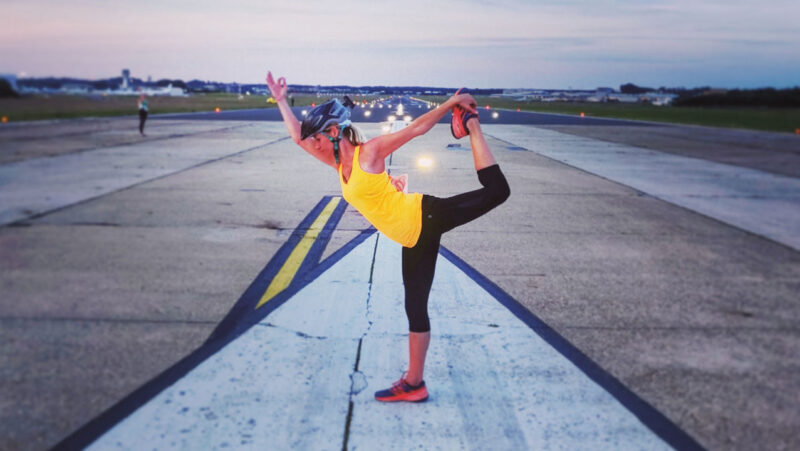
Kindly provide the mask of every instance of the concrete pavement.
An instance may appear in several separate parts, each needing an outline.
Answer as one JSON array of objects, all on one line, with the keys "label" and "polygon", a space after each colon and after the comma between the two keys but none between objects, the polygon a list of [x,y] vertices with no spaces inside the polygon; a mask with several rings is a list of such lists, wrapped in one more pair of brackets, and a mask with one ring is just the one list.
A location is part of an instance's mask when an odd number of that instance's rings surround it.
[{"label": "concrete pavement", "polygon": [[[0,375],[0,447],[11,449],[42,449],[53,445],[200,346],[321,197],[339,194],[335,174],[285,141],[280,123],[183,122],[154,120],[165,133],[151,132],[151,139],[79,150],[87,156],[116,154],[120,181],[142,156],[168,170],[131,180],[86,199],[30,211],[28,218],[0,229],[3,297],[0,306],[3,369]],[[542,156],[528,142],[562,144],[565,135],[544,133],[532,126],[520,131],[527,143],[511,144],[502,128],[485,127],[493,146],[514,192],[508,202],[489,215],[446,235],[442,244],[552,328],[631,391],[704,446],[714,449],[791,448],[797,445],[798,405],[798,289],[800,262],[796,249],[659,199],[616,182]],[[441,125],[393,156],[392,170],[410,173],[410,189],[443,196],[476,187],[469,151],[446,149],[453,140]],[[321,258],[329,256],[369,227],[349,208],[340,219]],[[440,380],[444,366],[432,366],[429,384],[446,399],[453,390]],[[415,159],[424,153],[433,156],[437,165],[429,172],[416,168]],[[350,431],[353,448],[369,434],[356,423]],[[345,425],[337,423],[335,443],[341,446]],[[468,416],[473,409],[450,404],[452,411]],[[355,408],[373,409],[366,396]],[[73,178],[91,185],[93,181],[77,172]],[[58,193],[59,189],[39,182],[40,188]],[[375,136],[378,127],[366,126],[367,134]],[[363,352],[379,354],[382,345]],[[394,375],[370,374],[390,380]]]}]

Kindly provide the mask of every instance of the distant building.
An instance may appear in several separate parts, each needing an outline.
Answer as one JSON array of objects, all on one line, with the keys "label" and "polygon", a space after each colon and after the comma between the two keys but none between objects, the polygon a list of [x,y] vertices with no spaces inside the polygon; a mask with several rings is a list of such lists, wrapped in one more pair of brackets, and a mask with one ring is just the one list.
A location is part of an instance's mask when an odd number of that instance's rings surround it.
[{"label": "distant building", "polygon": [[60,91],[66,94],[77,95],[84,95],[89,93],[92,91],[92,87],[87,83],[66,83],[61,86]]},{"label": "distant building", "polygon": [[607,96],[608,101],[612,102],[627,103],[637,103],[642,100],[642,96],[637,94],[615,93]]}]

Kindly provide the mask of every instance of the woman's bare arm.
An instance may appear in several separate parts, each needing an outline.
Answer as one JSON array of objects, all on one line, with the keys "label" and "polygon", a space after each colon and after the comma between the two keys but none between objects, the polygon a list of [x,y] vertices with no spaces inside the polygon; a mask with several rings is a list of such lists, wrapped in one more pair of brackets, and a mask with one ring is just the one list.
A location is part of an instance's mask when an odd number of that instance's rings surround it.
[{"label": "woman's bare arm", "polygon": [[436,108],[419,117],[403,129],[393,133],[376,137],[367,142],[364,146],[363,152],[369,157],[370,161],[378,161],[384,159],[407,142],[416,137],[425,134],[449,112],[450,112],[455,105],[477,114],[476,103],[473,97],[467,93],[453,96]]},{"label": "woman's bare arm", "polygon": [[338,170],[334,157],[331,153],[321,152],[312,139],[301,140],[301,124],[297,119],[288,104],[286,98],[288,91],[288,86],[286,83],[285,78],[281,77],[276,81],[270,72],[268,72],[266,80],[273,97],[276,101],[286,127],[292,140],[307,152],[322,162]]}]

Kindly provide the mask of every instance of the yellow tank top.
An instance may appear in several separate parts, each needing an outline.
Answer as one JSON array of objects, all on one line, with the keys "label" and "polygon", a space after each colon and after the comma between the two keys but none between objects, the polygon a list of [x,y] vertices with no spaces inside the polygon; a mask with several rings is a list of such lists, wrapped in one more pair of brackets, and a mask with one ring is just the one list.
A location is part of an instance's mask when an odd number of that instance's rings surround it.
[{"label": "yellow tank top", "polygon": [[347,202],[357,210],[375,227],[390,239],[406,247],[414,247],[420,235],[422,220],[421,216],[422,194],[418,193],[408,194],[398,191],[391,182],[391,178],[385,171],[379,174],[367,173],[360,168],[359,159],[360,146],[356,146],[354,154],[351,174],[348,181],[344,181],[341,163],[338,169],[343,196]]}]

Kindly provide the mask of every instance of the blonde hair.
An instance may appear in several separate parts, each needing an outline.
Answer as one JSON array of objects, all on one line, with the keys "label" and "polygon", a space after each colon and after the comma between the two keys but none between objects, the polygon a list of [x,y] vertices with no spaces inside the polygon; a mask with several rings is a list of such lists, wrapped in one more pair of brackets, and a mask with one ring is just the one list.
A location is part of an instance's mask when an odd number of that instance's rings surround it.
[{"label": "blonde hair", "polygon": [[344,138],[348,140],[353,146],[358,146],[363,144],[367,141],[366,137],[361,130],[360,130],[352,124],[347,126],[342,130],[342,134]]}]

